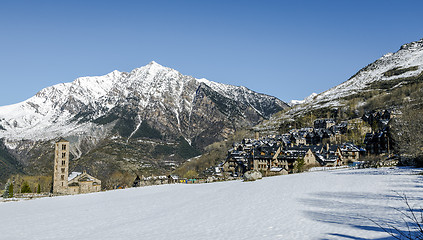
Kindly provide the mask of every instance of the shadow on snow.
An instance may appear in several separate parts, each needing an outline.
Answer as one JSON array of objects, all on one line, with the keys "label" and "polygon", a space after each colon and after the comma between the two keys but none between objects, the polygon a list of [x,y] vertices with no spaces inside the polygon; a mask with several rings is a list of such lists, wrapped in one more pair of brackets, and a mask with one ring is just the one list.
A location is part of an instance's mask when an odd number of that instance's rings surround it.
[{"label": "shadow on snow", "polygon": [[[319,192],[311,194],[308,198],[298,199],[301,203],[311,208],[304,212],[306,216],[315,221],[331,224],[341,225],[351,227],[351,233],[344,234],[338,233],[327,233],[327,236],[321,239],[376,239],[380,240],[397,239],[387,233],[390,232],[401,240],[401,233],[403,233],[415,235],[419,232],[414,228],[417,224],[403,216],[414,212],[419,218],[422,213],[420,206],[412,207],[410,212],[402,196],[405,194],[410,202],[414,203],[422,201],[421,192],[422,185],[418,178],[416,181],[408,182],[404,180],[390,184],[392,191],[384,194],[379,194],[364,192],[349,192],[345,191],[341,192]],[[386,236],[378,238],[369,238],[367,235],[374,232],[386,233]],[[420,196],[415,196],[416,193],[420,193]],[[406,227],[408,223],[410,230]],[[399,228],[401,232],[396,232]]]}]

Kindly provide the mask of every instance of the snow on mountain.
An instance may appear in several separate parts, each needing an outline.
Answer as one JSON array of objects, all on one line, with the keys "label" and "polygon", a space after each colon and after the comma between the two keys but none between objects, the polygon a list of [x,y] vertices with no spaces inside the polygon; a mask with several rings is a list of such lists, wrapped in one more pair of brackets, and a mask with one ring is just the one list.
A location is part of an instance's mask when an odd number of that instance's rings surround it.
[{"label": "snow on mountain", "polygon": [[[402,45],[397,52],[386,54],[379,59],[363,68],[346,81],[326,91],[319,94],[313,94],[301,101],[295,100],[290,102],[291,109],[281,114],[275,114],[268,120],[263,121],[255,127],[256,130],[271,133],[276,133],[283,122],[292,122],[299,116],[319,109],[328,108],[338,108],[350,103],[353,103],[355,107],[364,106],[366,99],[360,96],[367,94],[371,96],[376,95],[380,92],[388,92],[405,85],[417,82],[423,80],[423,38],[421,40]],[[350,99],[356,98],[357,102],[349,102]]]},{"label": "snow on mountain", "polygon": [[196,79],[190,76],[186,76],[173,69],[164,67],[153,61],[147,65],[133,70],[130,73],[115,71],[103,76],[89,77],[81,77],[70,83],[58,84],[44,89],[26,101],[12,105],[0,107],[0,138],[13,139],[29,139],[33,140],[44,139],[51,139],[58,136],[79,135],[94,135],[103,134],[110,130],[110,126],[96,124],[91,120],[104,116],[114,108],[128,104],[131,99],[135,99],[138,112],[151,112],[156,109],[164,109],[172,113],[172,118],[176,119],[178,127],[181,128],[182,114],[191,115],[198,88],[203,83],[215,91],[235,101],[252,101],[256,96],[259,103],[250,104],[261,116],[269,116],[259,105],[264,101],[271,102],[282,108],[286,107],[285,103],[273,97],[256,93],[244,87],[238,87],[214,82],[204,79]]},{"label": "snow on mountain", "polygon": [[341,84],[317,95],[314,100],[316,104],[323,102],[333,101],[340,98],[355,94],[366,90],[373,82],[382,81],[388,81],[400,78],[414,77],[423,73],[423,39],[420,40],[403,45],[397,52],[386,54],[379,59],[362,69],[356,74],[348,80]]},{"label": "snow on mountain", "polygon": [[[370,239],[391,239],[389,235],[376,225],[372,220],[387,228],[389,224],[407,232],[404,220],[408,220],[398,210],[405,209],[406,205],[398,195],[407,194],[411,207],[419,209],[423,193],[416,190],[423,187],[418,174],[422,170],[398,168],[394,169],[380,168],[376,169],[350,169],[314,172],[265,178],[255,182],[230,181],[207,184],[176,184],[127,189],[88,194],[47,198],[15,202],[0,202],[0,231],[3,239],[56,239],[59,235],[62,240],[85,239],[188,239]],[[412,224],[410,230],[415,234]],[[11,231],[18,227],[20,231]]]},{"label": "snow on mountain", "polygon": [[314,97],[318,95],[317,93],[312,93],[311,95],[302,100],[292,100],[289,102],[289,106],[292,106],[290,107],[297,105],[304,104],[302,103],[307,103],[313,101]]}]

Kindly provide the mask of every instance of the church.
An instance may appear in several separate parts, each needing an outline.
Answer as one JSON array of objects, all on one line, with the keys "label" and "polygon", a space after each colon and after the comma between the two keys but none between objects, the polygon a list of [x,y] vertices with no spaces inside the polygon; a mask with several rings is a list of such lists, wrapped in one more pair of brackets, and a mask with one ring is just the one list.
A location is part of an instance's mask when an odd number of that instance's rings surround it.
[{"label": "church", "polygon": [[53,180],[53,194],[76,194],[96,192],[101,191],[101,181],[85,172],[72,172],[69,176],[69,165],[70,143],[66,140],[62,138],[57,142],[55,144],[54,171]]}]

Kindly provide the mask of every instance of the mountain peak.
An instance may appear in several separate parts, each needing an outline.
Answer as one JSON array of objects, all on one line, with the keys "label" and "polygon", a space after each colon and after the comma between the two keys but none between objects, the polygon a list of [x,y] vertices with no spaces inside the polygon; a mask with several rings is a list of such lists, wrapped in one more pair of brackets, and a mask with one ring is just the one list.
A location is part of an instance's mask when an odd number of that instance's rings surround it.
[{"label": "mountain peak", "polygon": [[115,70],[111,72],[104,76],[114,77],[112,76],[117,76],[123,73],[117,70]]},{"label": "mountain peak", "polygon": [[420,39],[420,40],[405,44],[401,46],[400,50],[416,50],[420,48],[423,48],[423,39]]},{"label": "mountain peak", "polygon": [[145,67],[149,67],[152,68],[150,67],[161,68],[168,68],[154,61],[152,61],[145,66]]},{"label": "mountain peak", "polygon": [[174,70],[168,67],[166,67],[154,61],[151,61],[150,63],[145,66],[149,67],[151,69],[159,69]]}]

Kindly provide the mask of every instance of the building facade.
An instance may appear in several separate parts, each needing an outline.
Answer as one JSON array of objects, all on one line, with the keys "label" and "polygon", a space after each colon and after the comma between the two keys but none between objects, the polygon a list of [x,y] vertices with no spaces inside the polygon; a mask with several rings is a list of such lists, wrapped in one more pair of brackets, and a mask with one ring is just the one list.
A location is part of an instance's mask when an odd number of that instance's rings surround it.
[{"label": "building facade", "polygon": [[101,191],[101,181],[90,175],[84,171],[85,172],[79,173],[81,172],[72,172],[72,173],[68,178],[68,194],[78,194],[96,192]]}]

